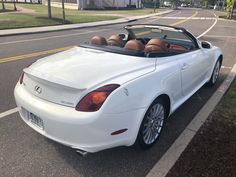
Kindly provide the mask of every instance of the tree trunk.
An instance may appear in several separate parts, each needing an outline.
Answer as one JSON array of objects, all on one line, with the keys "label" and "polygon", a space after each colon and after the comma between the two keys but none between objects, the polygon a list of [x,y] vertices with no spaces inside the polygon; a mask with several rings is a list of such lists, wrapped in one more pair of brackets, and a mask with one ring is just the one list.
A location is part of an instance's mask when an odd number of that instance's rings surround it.
[{"label": "tree trunk", "polygon": [[234,10],[234,8],[235,0],[233,2],[232,8],[231,15],[232,16],[233,16]]},{"label": "tree trunk", "polygon": [[154,5],[154,12],[156,12],[157,6],[157,0],[155,0]]},{"label": "tree trunk", "polygon": [[4,1],[2,0],[2,9],[5,10],[5,8]]},{"label": "tree trunk", "polygon": [[51,0],[48,0],[48,18],[51,19],[52,18],[51,11]]},{"label": "tree trunk", "polygon": [[16,0],[13,1],[14,7],[14,11],[17,11],[16,4]]},{"label": "tree trunk", "polygon": [[64,1],[65,0],[62,0],[62,11],[63,21],[62,21],[64,25],[66,23],[65,14]]}]

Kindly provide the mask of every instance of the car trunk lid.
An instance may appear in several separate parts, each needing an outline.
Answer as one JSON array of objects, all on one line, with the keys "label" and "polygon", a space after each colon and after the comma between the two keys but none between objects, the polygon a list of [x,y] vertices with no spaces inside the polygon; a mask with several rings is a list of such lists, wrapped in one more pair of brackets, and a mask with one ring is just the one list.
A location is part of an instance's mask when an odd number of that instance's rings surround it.
[{"label": "car trunk lid", "polygon": [[120,77],[126,78],[124,82],[144,74],[151,72],[155,69],[155,60],[146,58],[123,55],[108,52],[78,47],[76,47],[67,51],[56,54],[37,61],[28,68],[24,69],[25,75],[24,80],[24,84],[28,91],[29,91],[36,96],[49,101],[60,104],[75,107],[78,102],[84,94],[82,93],[87,89]]}]

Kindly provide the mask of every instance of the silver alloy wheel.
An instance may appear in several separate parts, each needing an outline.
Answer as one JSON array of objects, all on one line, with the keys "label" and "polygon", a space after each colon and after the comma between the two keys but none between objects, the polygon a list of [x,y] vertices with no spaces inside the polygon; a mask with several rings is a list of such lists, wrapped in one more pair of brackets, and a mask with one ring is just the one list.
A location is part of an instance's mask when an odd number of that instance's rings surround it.
[{"label": "silver alloy wheel", "polygon": [[152,144],[158,137],[161,131],[164,121],[165,115],[165,111],[163,105],[159,103],[157,103],[153,105],[147,114],[147,118],[145,122],[144,121],[143,134],[143,140],[145,144]]},{"label": "silver alloy wheel", "polygon": [[219,75],[220,67],[220,63],[218,60],[217,62],[214,69],[213,74],[212,81],[213,85],[217,80]]}]

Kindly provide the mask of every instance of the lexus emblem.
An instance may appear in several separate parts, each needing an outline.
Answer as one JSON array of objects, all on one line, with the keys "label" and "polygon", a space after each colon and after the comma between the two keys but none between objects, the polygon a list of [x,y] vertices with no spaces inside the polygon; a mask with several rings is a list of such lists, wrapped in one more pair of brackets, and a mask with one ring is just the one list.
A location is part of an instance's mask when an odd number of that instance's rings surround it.
[{"label": "lexus emblem", "polygon": [[38,94],[41,94],[42,92],[42,88],[40,86],[36,85],[34,89]]}]

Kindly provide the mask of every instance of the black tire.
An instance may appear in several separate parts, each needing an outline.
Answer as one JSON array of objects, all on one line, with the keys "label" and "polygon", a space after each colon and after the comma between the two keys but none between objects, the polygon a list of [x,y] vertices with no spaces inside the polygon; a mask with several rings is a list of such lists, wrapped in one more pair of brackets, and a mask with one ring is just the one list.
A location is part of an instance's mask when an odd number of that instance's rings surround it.
[{"label": "black tire", "polygon": [[215,65],[210,79],[207,83],[206,85],[209,87],[212,87],[217,81],[219,76],[221,65],[221,63],[219,59],[218,59]]},{"label": "black tire", "polygon": [[[148,109],[145,115],[141,124],[137,138],[135,144],[135,146],[144,150],[149,148],[153,146],[157,141],[159,137],[161,132],[164,125],[164,121],[167,116],[168,112],[167,107],[165,103],[162,99],[156,99],[151,105]],[[154,118],[157,120],[152,120],[150,119],[150,115],[155,108],[155,107],[160,109],[160,111],[159,117],[158,114],[155,116],[160,118]],[[151,137],[149,142],[147,136],[148,130],[146,129],[150,129],[149,131],[153,133],[152,139]],[[154,136],[155,132],[158,133]],[[162,114],[163,112],[163,116]],[[157,122],[158,120],[159,122]],[[158,125],[156,124],[158,123]]]}]

